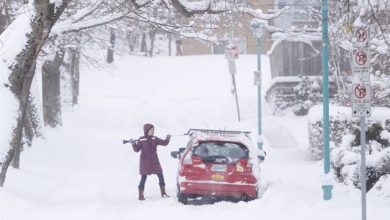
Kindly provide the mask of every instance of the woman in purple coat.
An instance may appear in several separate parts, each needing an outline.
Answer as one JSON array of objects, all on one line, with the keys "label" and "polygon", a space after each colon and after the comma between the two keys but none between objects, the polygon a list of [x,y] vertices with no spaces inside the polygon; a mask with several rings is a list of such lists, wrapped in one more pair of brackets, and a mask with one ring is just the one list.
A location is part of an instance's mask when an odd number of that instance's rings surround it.
[{"label": "woman in purple coat", "polygon": [[169,197],[165,191],[165,184],[162,169],[158,158],[157,151],[157,145],[167,146],[169,142],[171,135],[167,135],[165,141],[155,136],[154,137],[154,126],[151,124],[145,124],[143,128],[144,130],[144,135],[137,140],[129,140],[135,152],[141,151],[140,158],[140,171],[141,179],[138,187],[139,191],[139,200],[145,200],[144,195],[144,188],[146,180],[148,175],[155,174],[159,177],[159,183],[161,191],[161,197]]}]

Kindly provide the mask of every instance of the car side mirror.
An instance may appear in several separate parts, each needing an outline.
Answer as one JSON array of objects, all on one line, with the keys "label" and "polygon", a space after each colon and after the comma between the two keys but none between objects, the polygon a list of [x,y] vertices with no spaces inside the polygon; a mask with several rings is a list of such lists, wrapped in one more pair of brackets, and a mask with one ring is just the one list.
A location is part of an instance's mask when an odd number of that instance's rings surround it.
[{"label": "car side mirror", "polygon": [[172,151],[171,153],[171,157],[175,158],[176,159],[180,159],[181,155],[185,150],[187,148],[179,148],[179,151]]},{"label": "car side mirror", "polygon": [[174,159],[179,159],[180,157],[180,152],[178,151],[172,151],[171,153],[171,157],[176,158]]}]

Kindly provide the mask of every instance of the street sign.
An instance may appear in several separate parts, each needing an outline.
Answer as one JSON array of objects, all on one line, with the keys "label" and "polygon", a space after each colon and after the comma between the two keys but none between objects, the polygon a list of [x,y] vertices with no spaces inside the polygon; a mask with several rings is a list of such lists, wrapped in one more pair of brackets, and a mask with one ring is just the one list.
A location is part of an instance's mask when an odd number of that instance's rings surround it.
[{"label": "street sign", "polygon": [[239,53],[238,49],[236,45],[228,45],[225,50],[225,57],[227,60],[231,60],[238,59]]},{"label": "street sign", "polygon": [[236,74],[236,68],[235,61],[234,59],[232,60],[228,60],[228,63],[229,73],[232,75]]},{"label": "street sign", "polygon": [[368,47],[370,43],[370,35],[369,28],[367,27],[362,26],[360,27],[353,27],[353,40],[352,38],[353,47],[356,48]]},{"label": "street sign", "polygon": [[266,25],[265,25],[264,21],[256,18],[255,18],[251,20],[251,22],[250,26],[252,30],[252,31],[256,38],[261,38],[263,36],[264,30]]},{"label": "street sign", "polygon": [[259,86],[261,86],[261,72],[259,71],[254,71],[254,85]]},{"label": "street sign", "polygon": [[351,56],[352,64],[352,72],[355,78],[359,81],[370,81],[370,52],[369,48],[354,48],[352,51],[352,58]]},{"label": "street sign", "polygon": [[369,83],[357,83],[353,85],[352,90],[352,97],[353,95],[352,102],[352,115],[355,117],[367,117],[371,116],[371,89]]}]

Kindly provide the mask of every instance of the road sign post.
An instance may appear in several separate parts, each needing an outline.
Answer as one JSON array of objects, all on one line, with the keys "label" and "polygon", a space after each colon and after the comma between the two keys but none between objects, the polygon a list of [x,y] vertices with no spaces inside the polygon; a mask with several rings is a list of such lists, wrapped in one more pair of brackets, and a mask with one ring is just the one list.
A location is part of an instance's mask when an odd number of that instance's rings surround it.
[{"label": "road sign post", "polygon": [[253,19],[251,22],[251,28],[254,35],[256,39],[256,43],[257,65],[257,71],[255,71],[255,85],[257,86],[258,108],[258,141],[257,143],[258,149],[263,149],[262,134],[262,96],[261,89],[262,91],[261,82],[261,51],[262,39],[264,32],[265,28],[265,24],[261,21],[257,19]]},{"label": "road sign post", "polygon": [[231,75],[232,79],[233,89],[233,93],[235,96],[237,112],[238,117],[238,121],[241,121],[239,105],[237,90],[235,76],[236,72],[237,74],[236,68],[235,59],[238,59],[239,52],[237,46],[231,43],[226,47],[225,52],[225,58],[227,59],[228,63],[229,74]]},{"label": "road sign post", "polygon": [[259,86],[261,86],[261,73],[259,69],[258,71],[254,71],[254,85]]},{"label": "road sign post", "polygon": [[366,147],[365,148],[366,143],[365,122],[365,117],[361,117],[360,119],[361,133],[360,131],[361,151],[361,165],[360,170],[361,190],[362,210],[362,220],[366,220],[367,215],[366,212],[366,159],[365,155]]},{"label": "road sign post", "polygon": [[366,132],[365,117],[371,117],[371,97],[370,74],[370,32],[368,26],[360,26],[358,27],[353,27],[353,39],[352,41],[353,47],[351,59],[352,63],[353,80],[352,93],[352,115],[355,117],[360,117],[360,131],[361,153],[360,175],[361,187],[362,213],[362,220],[366,220],[367,215],[366,210],[366,160],[365,156],[366,150]]},{"label": "road sign post", "polygon": [[237,73],[236,69],[236,65],[234,60],[228,60],[229,74],[234,75]]}]

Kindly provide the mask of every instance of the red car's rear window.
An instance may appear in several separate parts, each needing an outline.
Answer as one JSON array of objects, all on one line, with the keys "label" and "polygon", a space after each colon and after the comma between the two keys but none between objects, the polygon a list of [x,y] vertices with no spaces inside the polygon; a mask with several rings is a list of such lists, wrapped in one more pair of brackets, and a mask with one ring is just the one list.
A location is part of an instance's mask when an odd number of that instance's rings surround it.
[{"label": "red car's rear window", "polygon": [[249,158],[249,154],[247,148],[241,145],[241,144],[230,142],[218,142],[212,141],[210,142],[202,142],[197,146],[193,149],[193,154],[200,157],[204,160],[206,160],[212,158],[227,158],[229,163],[230,162],[235,162],[242,159],[246,159]]}]

